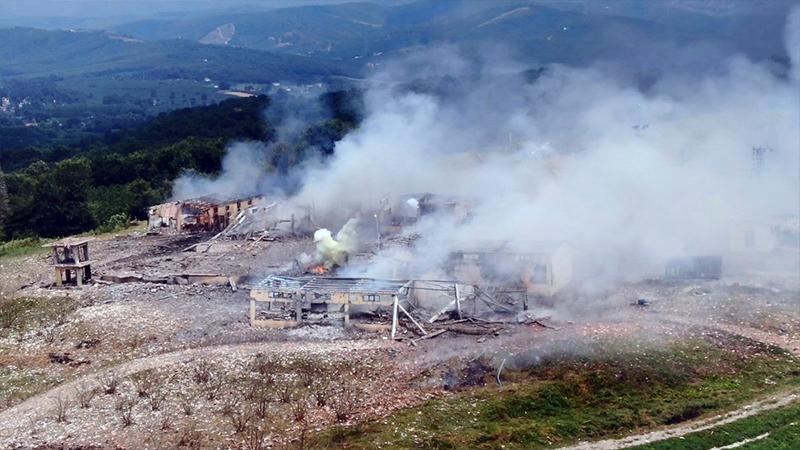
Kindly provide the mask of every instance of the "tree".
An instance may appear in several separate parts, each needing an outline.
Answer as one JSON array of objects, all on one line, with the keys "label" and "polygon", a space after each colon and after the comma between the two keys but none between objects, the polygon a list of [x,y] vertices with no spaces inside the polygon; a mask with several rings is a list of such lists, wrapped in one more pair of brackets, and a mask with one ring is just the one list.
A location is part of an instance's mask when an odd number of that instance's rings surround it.
[{"label": "tree", "polygon": [[5,235],[5,225],[8,220],[9,212],[10,214],[9,205],[8,194],[4,175],[0,167],[0,239],[3,239]]},{"label": "tree", "polygon": [[7,238],[17,238],[35,233],[31,225],[35,202],[36,188],[37,181],[35,177],[22,173],[17,172],[12,174],[5,175],[5,182],[7,189],[10,213],[5,222],[5,233]]},{"label": "tree", "polygon": [[36,206],[33,216],[34,229],[43,237],[54,237],[70,235],[92,229],[97,225],[88,207],[88,198],[91,187],[92,179],[91,165],[87,159],[70,159],[60,162],[49,172],[42,176],[36,187]]},{"label": "tree", "polygon": [[114,216],[121,215],[127,217],[131,202],[131,198],[125,185],[115,185],[111,186],[102,186],[93,188],[90,192],[88,205],[95,222],[100,225],[105,224]]},{"label": "tree", "polygon": [[160,196],[151,187],[147,181],[141,179],[137,179],[127,185],[128,198],[130,199],[128,214],[132,217],[138,219],[146,219],[148,216],[148,210],[150,206],[158,202]]}]

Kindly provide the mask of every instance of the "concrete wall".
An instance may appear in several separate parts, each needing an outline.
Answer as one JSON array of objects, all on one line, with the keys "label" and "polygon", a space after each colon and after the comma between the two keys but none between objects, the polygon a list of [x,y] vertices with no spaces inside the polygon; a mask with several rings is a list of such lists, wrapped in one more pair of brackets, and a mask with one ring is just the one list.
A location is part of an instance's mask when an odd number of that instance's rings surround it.
[{"label": "concrete wall", "polygon": [[234,221],[240,212],[263,201],[263,197],[256,197],[242,199],[216,205],[210,204],[206,205],[194,203],[190,201],[184,202],[180,201],[161,204],[150,207],[149,212],[149,228],[154,229],[165,227],[175,230],[181,231],[187,226],[194,226],[211,230],[221,231]]},{"label": "concrete wall", "polygon": [[180,202],[171,202],[153,206],[149,208],[148,227],[151,229],[156,229],[166,227],[172,229],[180,228],[178,224],[179,220]]},{"label": "concrete wall", "polygon": [[777,238],[773,230],[770,226],[762,225],[753,225],[749,226],[739,227],[730,231],[730,243],[731,251],[735,253],[760,252],[769,252],[775,250],[777,246]]},{"label": "concrete wall", "polygon": [[523,276],[524,285],[529,294],[547,296],[553,296],[568,286],[572,282],[574,269],[572,249],[566,244],[560,244],[546,253],[536,254],[524,261]]},{"label": "concrete wall", "polygon": [[465,252],[458,260],[454,261],[452,272],[453,277],[462,282],[482,286],[488,286],[494,284],[513,284],[518,283],[524,286],[528,293],[535,295],[550,296],[554,295],[569,285],[573,278],[573,256],[571,248],[566,244],[560,244],[545,252],[525,253],[481,252],[475,253]]},{"label": "concrete wall", "polygon": [[205,212],[202,221],[208,228],[219,231],[224,229],[235,221],[240,212],[263,201],[261,197],[247,198],[220,204],[214,205]]}]

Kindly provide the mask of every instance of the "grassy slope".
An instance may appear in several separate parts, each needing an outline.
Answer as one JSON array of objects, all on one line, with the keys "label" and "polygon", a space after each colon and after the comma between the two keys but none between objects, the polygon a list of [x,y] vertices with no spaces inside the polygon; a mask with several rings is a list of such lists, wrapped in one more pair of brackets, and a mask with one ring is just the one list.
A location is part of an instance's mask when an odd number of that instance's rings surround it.
[{"label": "grassy slope", "polygon": [[[581,439],[595,439],[626,435],[646,428],[683,422],[713,412],[733,407],[748,399],[791,386],[800,386],[800,364],[779,349],[741,341],[736,343],[739,350],[721,348],[706,342],[685,343],[655,352],[610,350],[589,359],[579,357],[548,361],[531,371],[508,374],[511,382],[500,388],[492,386],[463,392],[447,399],[431,401],[419,407],[400,412],[380,422],[335,429],[318,436],[318,448],[375,448],[540,448],[569,443]],[[741,351],[741,346],[750,346],[748,354]]]},{"label": "grassy slope", "polygon": [[[0,298],[0,338],[16,335],[22,335],[29,331],[40,330],[44,327],[63,324],[68,315],[78,308],[79,303],[76,299],[67,297],[45,298]],[[42,369],[41,355],[26,355],[22,357],[15,347],[14,340],[4,340],[0,347],[0,408],[31,396],[57,384],[60,380],[50,376],[47,370]]]},{"label": "grassy slope", "polygon": [[49,251],[48,249],[43,247],[44,241],[36,238],[25,238],[21,239],[0,243],[0,258],[9,257],[17,257],[35,254],[43,254]]},{"label": "grassy slope", "polygon": [[[51,253],[51,249],[42,246],[56,239],[49,240],[34,238],[24,238],[22,239],[14,240],[0,243],[0,259],[5,258],[22,257],[24,256]],[[99,239],[108,239],[117,236],[127,235],[146,232],[147,228],[147,221],[138,221],[136,225],[121,229],[105,232],[90,231],[76,236],[81,237],[93,237]]]},{"label": "grassy slope", "polygon": [[640,450],[701,450],[729,445],[769,433],[767,437],[753,441],[739,448],[752,450],[757,449],[793,449],[800,448],[800,403],[795,403],[789,406],[744,419],[706,431],[695,433],[679,438],[670,439],[651,444],[633,447]]}]

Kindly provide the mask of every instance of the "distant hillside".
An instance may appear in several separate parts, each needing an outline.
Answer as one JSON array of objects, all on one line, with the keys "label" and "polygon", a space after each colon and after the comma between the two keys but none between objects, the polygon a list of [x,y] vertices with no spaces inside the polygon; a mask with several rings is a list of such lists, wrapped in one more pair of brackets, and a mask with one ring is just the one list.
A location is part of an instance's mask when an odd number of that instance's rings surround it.
[{"label": "distant hillside", "polygon": [[388,8],[368,3],[351,3],[342,5],[306,6],[268,11],[218,15],[182,20],[143,20],[113,28],[115,32],[149,40],[180,39],[198,41],[214,33],[217,29],[231,25],[236,28],[229,45],[265,50],[275,50],[293,54],[325,53],[336,56],[342,55],[339,47],[353,48],[354,43],[377,39],[382,34]]},{"label": "distant hillside", "polygon": [[267,82],[285,80],[302,81],[318,81],[334,75],[353,75],[355,71],[338,62],[317,58],[271,53],[244,48],[233,48],[205,45],[185,40],[143,41],[103,32],[89,31],[50,31],[26,28],[0,29],[0,77],[15,78],[55,75],[63,76],[108,75],[158,79],[202,79],[206,77],[219,80],[255,82]]},{"label": "distant hillside", "polygon": [[114,27],[114,31],[146,40],[181,39],[300,55],[313,55],[353,60],[381,60],[393,52],[437,42],[459,43],[468,46],[499,42],[520,53],[523,57],[542,62],[585,62],[597,57],[598,49],[609,55],[620,49],[623,53],[634,43],[662,43],[711,46],[724,53],[742,52],[759,59],[782,55],[782,24],[792,0],[772,0],[766,3],[755,0],[710,1],[684,0],[647,1],[625,0],[602,3],[590,0],[423,0],[417,2],[398,4],[349,3],[333,5],[307,6],[234,14],[210,15],[200,18],[143,20]]}]

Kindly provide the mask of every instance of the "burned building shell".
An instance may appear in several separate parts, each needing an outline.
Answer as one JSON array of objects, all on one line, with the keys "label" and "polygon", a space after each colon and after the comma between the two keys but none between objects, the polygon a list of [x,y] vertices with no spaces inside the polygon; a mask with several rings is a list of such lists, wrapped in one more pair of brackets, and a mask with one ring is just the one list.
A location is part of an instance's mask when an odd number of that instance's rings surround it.
[{"label": "burned building shell", "polygon": [[241,212],[248,208],[259,204],[263,201],[263,197],[251,197],[223,200],[207,197],[202,198],[170,202],[152,206],[149,210],[148,228],[152,230],[166,229],[179,232],[197,232],[202,231],[209,232],[225,230]]},{"label": "burned building shell", "polygon": [[[251,290],[250,317],[251,327],[285,328],[297,326],[304,322],[340,322],[346,327],[351,326],[351,314],[361,315],[366,314],[374,318],[388,312],[392,319],[391,328],[393,338],[397,329],[400,313],[411,320],[422,333],[426,333],[421,324],[408,312],[410,307],[419,308],[424,307],[442,309],[460,308],[459,286],[452,282],[424,280],[388,280],[364,278],[300,277],[270,276],[256,283]],[[386,329],[384,324],[367,324],[356,322],[354,326],[372,330]]]},{"label": "burned building shell", "polygon": [[473,202],[468,199],[459,197],[428,193],[420,193],[418,194],[408,194],[388,199],[384,199],[377,216],[380,234],[387,236],[402,233],[403,229],[418,222],[423,217],[436,214],[446,214],[458,221],[464,221],[469,217],[473,208]]},{"label": "burned building shell", "polygon": [[[413,281],[407,280],[384,280],[352,278],[302,277],[291,277],[271,276],[260,281],[251,290],[251,304],[250,317],[251,325],[281,328],[295,326],[306,320],[342,319],[346,326],[350,324],[350,312],[376,311],[381,308],[390,309],[396,301],[407,301]],[[260,319],[256,310],[256,302],[266,303],[265,319]]]},{"label": "burned building shell", "polygon": [[55,274],[55,281],[57,286],[61,286],[64,284],[73,284],[80,286],[88,282],[92,279],[92,272],[91,268],[92,262],[90,259],[88,243],[93,240],[90,238],[69,238],[59,241],[43,245],[53,250],[53,263]]},{"label": "burned building shell", "polygon": [[448,272],[460,282],[483,286],[494,286],[517,289],[528,294],[548,297],[553,296],[569,285],[573,274],[573,265],[572,252],[568,245],[561,243],[541,243],[536,245],[537,252],[518,252],[509,250],[505,243],[477,245],[470,249],[451,253],[448,265]]}]

